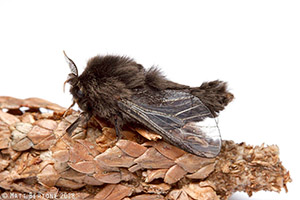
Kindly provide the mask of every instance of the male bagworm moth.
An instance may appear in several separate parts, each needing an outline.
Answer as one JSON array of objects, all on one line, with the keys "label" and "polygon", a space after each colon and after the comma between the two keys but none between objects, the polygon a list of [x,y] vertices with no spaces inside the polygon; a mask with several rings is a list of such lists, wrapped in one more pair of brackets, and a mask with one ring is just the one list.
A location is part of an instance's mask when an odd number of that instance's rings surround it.
[{"label": "male bagworm moth", "polygon": [[233,95],[227,91],[227,87],[226,83],[218,80],[204,83],[199,87],[191,87],[183,85],[167,80],[156,67],[152,67],[147,70],[141,65],[137,63],[132,59],[122,56],[97,56],[92,58],[88,61],[87,66],[81,75],[78,75],[78,70],[75,64],[64,52],[67,61],[71,71],[66,82],[71,85],[70,92],[73,96],[73,104],[77,103],[82,112],[76,121],[67,128],[66,133],[71,134],[78,125],[86,122],[93,116],[104,118],[111,122],[115,127],[117,135],[120,136],[120,129],[124,124],[131,123],[140,124],[162,136],[164,140],[190,153],[203,157],[216,157],[220,151],[221,145],[221,136],[215,118],[222,109],[233,99]]}]

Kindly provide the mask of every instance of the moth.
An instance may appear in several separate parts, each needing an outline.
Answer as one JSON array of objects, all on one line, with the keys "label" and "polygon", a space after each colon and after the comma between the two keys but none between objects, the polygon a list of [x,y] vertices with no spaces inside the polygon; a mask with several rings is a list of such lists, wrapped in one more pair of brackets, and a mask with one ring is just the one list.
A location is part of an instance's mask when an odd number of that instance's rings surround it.
[{"label": "moth", "polygon": [[77,126],[87,122],[93,116],[106,119],[114,125],[119,138],[122,126],[128,123],[133,123],[141,125],[161,135],[164,140],[188,152],[198,156],[211,158],[219,154],[221,147],[221,139],[220,132],[215,119],[220,111],[233,99],[233,95],[227,90],[227,83],[218,80],[210,82],[205,82],[199,87],[191,87],[173,82],[169,80],[162,74],[158,68],[152,67],[147,70],[141,65],[132,59],[125,56],[114,56],[110,55],[102,56],[95,56],[89,60],[84,71],[79,75],[78,70],[74,62],[64,53],[65,57],[71,71],[65,83],[70,83],[70,92],[73,96],[73,103],[70,107],[77,103],[79,107],[82,111],[78,118],[67,128],[66,132],[71,135]]}]

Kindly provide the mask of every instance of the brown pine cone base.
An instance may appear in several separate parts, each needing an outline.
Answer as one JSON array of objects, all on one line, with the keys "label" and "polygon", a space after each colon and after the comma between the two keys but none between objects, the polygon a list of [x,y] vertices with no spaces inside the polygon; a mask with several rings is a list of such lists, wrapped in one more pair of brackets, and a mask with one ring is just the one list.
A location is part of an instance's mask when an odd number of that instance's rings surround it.
[{"label": "brown pine cone base", "polygon": [[[250,197],[253,192],[264,190],[280,192],[282,187],[287,191],[286,183],[291,182],[290,174],[283,166],[279,159],[279,150],[276,145],[266,146],[251,146],[244,143],[237,144],[232,141],[223,141],[222,151],[217,158],[212,159],[202,158],[185,152],[161,140],[159,135],[140,128],[127,126],[122,132],[122,138],[117,142],[114,128],[109,126],[106,122],[93,118],[86,127],[78,127],[73,134],[72,138],[64,134],[66,129],[78,116],[77,112],[71,111],[63,119],[64,108],[44,100],[36,98],[23,100],[10,97],[0,97],[0,185],[1,197],[7,199],[25,199],[31,196],[34,199],[88,199],[111,200],[160,200],[164,199],[177,200],[192,200],[196,199],[209,200],[228,199],[235,191],[245,191]],[[42,109],[51,111],[42,113]]]}]

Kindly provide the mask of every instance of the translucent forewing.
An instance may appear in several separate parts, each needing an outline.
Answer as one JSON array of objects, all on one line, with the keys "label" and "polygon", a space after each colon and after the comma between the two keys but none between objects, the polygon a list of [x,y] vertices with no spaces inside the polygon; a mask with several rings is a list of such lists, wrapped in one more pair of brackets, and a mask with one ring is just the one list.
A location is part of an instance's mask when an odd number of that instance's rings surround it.
[{"label": "translucent forewing", "polygon": [[133,96],[131,100],[123,100],[119,101],[119,107],[128,115],[159,134],[167,141],[176,146],[186,151],[202,157],[216,157],[220,151],[221,145],[221,138],[219,130],[215,120],[208,108],[200,101],[200,99],[186,92],[175,90],[165,90],[159,95],[160,99],[155,101],[155,103],[148,101],[140,95]]}]

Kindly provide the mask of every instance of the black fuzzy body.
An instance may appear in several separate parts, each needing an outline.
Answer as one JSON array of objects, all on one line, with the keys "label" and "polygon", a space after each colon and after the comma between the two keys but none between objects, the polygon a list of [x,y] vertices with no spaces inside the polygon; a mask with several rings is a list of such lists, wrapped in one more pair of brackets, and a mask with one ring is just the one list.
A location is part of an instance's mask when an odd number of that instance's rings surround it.
[{"label": "black fuzzy body", "polygon": [[[183,90],[187,90],[200,99],[212,112],[215,115],[225,107],[231,100],[232,96],[227,90],[226,82],[217,81],[203,83],[200,87],[191,88],[187,86],[175,83],[166,79],[160,72],[158,69],[153,67],[146,71],[143,66],[131,59],[126,57],[114,56],[97,56],[90,59],[84,71],[78,78],[78,83],[77,87],[73,87],[70,91],[76,100],[80,108],[84,111],[112,121],[116,115],[121,118],[120,123],[125,124],[132,121],[131,119],[121,113],[117,103],[118,99],[130,99],[132,95],[143,92],[145,95],[149,95],[149,102],[154,101],[155,95],[150,95],[157,93],[155,92],[168,89]],[[78,88],[82,89],[83,97],[77,96]]]}]

